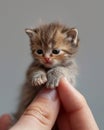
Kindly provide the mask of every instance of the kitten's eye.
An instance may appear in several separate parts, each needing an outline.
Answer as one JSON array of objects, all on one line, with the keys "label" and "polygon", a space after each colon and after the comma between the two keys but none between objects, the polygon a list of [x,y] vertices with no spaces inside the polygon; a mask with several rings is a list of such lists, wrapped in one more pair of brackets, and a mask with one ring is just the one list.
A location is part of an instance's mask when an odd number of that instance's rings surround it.
[{"label": "kitten's eye", "polygon": [[54,54],[59,54],[60,52],[60,50],[59,49],[55,49],[51,52]]},{"label": "kitten's eye", "polygon": [[35,52],[40,55],[43,54],[43,50],[40,49]]}]

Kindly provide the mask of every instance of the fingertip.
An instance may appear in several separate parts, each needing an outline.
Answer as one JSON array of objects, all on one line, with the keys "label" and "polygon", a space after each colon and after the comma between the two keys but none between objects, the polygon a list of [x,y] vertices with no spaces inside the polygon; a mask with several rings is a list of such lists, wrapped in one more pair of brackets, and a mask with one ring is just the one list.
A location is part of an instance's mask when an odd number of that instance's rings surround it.
[{"label": "fingertip", "polygon": [[11,116],[8,114],[3,114],[0,118],[0,120],[5,121],[3,120],[10,122],[11,120]]},{"label": "fingertip", "polygon": [[60,99],[63,106],[66,111],[69,112],[73,111],[77,109],[80,109],[83,105],[84,103],[85,105],[85,99],[83,95],[78,91],[77,90],[77,89],[70,84],[66,78],[62,78],[60,81],[59,87],[57,88]]},{"label": "fingertip", "polygon": [[8,129],[12,124],[11,116],[8,114],[3,114],[0,118],[0,130],[8,130]]},{"label": "fingertip", "polygon": [[62,78],[61,78],[58,89],[58,92],[61,93],[65,94],[67,91],[69,94],[70,91],[74,91],[75,94],[77,91],[73,85],[72,87],[72,84],[64,77]]}]

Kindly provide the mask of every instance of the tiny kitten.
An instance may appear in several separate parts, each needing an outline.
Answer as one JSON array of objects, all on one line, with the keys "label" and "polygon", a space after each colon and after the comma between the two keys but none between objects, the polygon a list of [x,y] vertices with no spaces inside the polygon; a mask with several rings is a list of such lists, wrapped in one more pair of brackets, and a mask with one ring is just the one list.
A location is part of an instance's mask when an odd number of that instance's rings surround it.
[{"label": "tiny kitten", "polygon": [[48,24],[42,25],[34,29],[25,29],[25,31],[28,35],[30,40],[30,44],[33,60],[32,64],[29,67],[27,71],[26,77],[26,81],[23,86],[21,97],[21,101],[19,105],[18,109],[15,115],[16,120],[18,120],[19,119],[21,115],[37,94],[43,87],[52,88],[58,87],[59,83],[61,77],[66,77],[67,80],[74,86],[75,86],[75,80],[77,73],[77,66],[74,59],[75,59],[75,55],[78,50],[79,45],[78,30],[75,28],[70,28],[66,26],[59,23],[52,23]]}]

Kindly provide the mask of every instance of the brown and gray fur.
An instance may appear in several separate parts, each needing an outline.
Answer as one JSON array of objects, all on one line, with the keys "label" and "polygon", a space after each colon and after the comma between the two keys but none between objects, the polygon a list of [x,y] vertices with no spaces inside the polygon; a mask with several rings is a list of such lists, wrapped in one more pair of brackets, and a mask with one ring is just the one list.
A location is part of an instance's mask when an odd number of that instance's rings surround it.
[{"label": "brown and gray fur", "polygon": [[[19,119],[21,115],[37,94],[40,90],[41,88],[45,87],[49,88],[53,88],[58,87],[59,82],[61,77],[66,77],[67,80],[74,86],[75,86],[76,77],[77,73],[77,66],[75,62],[75,56],[78,50],[79,45],[78,30],[75,28],[70,28],[66,26],[59,23],[52,23],[48,24],[42,25],[34,29],[27,29],[24,31],[28,34],[30,41],[31,53],[33,58],[33,62],[32,63],[29,67],[27,71],[26,78],[26,82],[25,82],[22,90],[21,99],[18,110],[17,111],[15,115],[17,121]],[[41,50],[43,51],[38,51]]]}]

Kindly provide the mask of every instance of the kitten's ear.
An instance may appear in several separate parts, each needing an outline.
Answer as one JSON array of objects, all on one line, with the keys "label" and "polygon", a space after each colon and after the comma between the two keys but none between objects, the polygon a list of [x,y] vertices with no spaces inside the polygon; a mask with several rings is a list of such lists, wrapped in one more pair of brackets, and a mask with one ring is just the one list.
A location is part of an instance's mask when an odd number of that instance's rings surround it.
[{"label": "kitten's ear", "polygon": [[30,29],[26,28],[25,31],[30,38],[32,38],[33,37],[35,33],[33,29]]},{"label": "kitten's ear", "polygon": [[78,43],[78,30],[75,28],[71,28],[67,33],[67,39],[68,39],[71,44],[72,42],[72,45],[76,46]]},{"label": "kitten's ear", "polygon": [[27,29],[29,28],[25,29],[25,31],[30,38],[33,38],[34,34],[35,36],[35,31],[32,29]]}]

